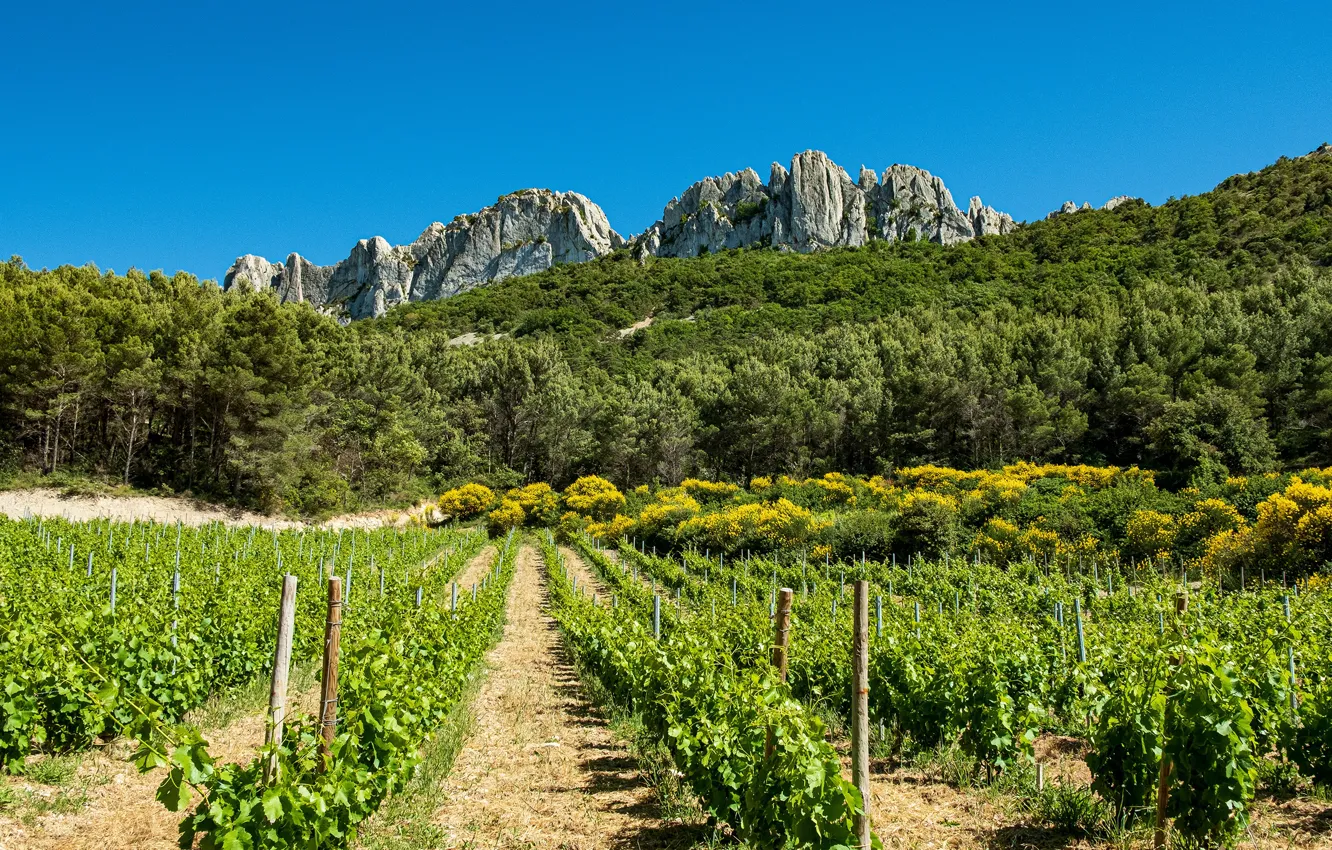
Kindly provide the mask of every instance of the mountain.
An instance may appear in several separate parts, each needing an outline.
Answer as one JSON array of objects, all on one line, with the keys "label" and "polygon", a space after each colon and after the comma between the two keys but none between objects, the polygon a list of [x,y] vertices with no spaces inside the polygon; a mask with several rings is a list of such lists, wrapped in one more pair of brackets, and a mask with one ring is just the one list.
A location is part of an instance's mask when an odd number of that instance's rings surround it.
[{"label": "mountain", "polygon": [[457,217],[448,225],[434,223],[408,246],[392,246],[380,236],[358,242],[347,259],[331,266],[317,266],[294,252],[281,264],[250,254],[239,257],[225,275],[224,285],[274,290],[282,301],[307,302],[334,314],[356,318],[382,316],[394,305],[445,298],[484,284],[543,271],[556,265],[590,261],[628,244],[635,257],[685,257],[734,248],[761,246],[804,253],[838,247],[855,247],[874,241],[922,240],[950,246],[982,235],[1010,233],[1016,226],[1012,218],[972,198],[967,213],[960,211],[942,180],[915,166],[893,165],[881,176],[863,166],[856,182],[822,152],[809,150],[794,156],[788,169],[774,162],[766,185],[753,169],[698,181],[665,206],[662,219],[626,243],[610,226],[602,209],[583,195],[536,189],[513,192],[475,214]]},{"label": "mountain", "polygon": [[720,250],[754,246],[770,246],[804,253],[827,248],[861,246],[873,240],[921,240],[949,245],[984,235],[1011,232],[1016,225],[1011,217],[983,205],[979,197],[973,197],[967,213],[960,212],[942,180],[914,166],[893,165],[880,176],[862,166],[856,183],[822,152],[809,150],[794,156],[789,170],[774,162],[766,186],[754,170],[703,179],[665,206],[662,218],[632,242],[639,256],[689,257]]},{"label": "mountain", "polygon": [[390,308],[403,302],[442,299],[485,283],[538,272],[558,264],[588,261],[622,246],[625,241],[611,228],[602,209],[581,194],[528,189],[501,196],[496,203],[474,214],[457,216],[450,224],[432,223],[412,244],[394,247],[381,237],[359,240],[346,260],[330,266],[319,266],[292,252],[284,265],[253,255],[240,256],[224,276],[224,287],[242,286],[274,290],[283,302],[306,302],[334,313],[359,318],[383,315]]}]

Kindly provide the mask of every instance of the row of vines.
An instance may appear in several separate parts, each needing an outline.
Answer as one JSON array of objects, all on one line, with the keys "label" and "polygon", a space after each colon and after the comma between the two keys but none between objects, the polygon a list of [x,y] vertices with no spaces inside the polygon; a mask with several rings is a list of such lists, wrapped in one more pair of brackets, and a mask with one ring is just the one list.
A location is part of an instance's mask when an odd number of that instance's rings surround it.
[{"label": "row of vines", "polygon": [[[1180,583],[1177,575],[1113,570],[1071,574],[1033,562],[1008,565],[950,561],[809,563],[801,557],[713,559],[692,551],[658,557],[626,540],[619,551],[631,587],[662,600],[673,621],[696,622],[725,648],[735,670],[765,671],[777,587],[795,589],[788,692],[802,703],[843,719],[850,710],[851,580],[865,578],[872,587],[870,711],[890,753],[955,745],[991,774],[1031,763],[1036,736],[1049,732],[1086,739],[1094,789],[1126,823],[1151,817],[1163,758],[1169,763],[1169,813],[1180,835],[1206,845],[1233,844],[1247,823],[1261,761],[1293,764],[1314,783],[1332,783],[1332,601],[1326,588],[1283,588],[1276,582],[1239,593]],[[584,537],[583,548],[596,558],[598,543]],[[1181,595],[1188,600],[1183,613],[1175,613]]]}]

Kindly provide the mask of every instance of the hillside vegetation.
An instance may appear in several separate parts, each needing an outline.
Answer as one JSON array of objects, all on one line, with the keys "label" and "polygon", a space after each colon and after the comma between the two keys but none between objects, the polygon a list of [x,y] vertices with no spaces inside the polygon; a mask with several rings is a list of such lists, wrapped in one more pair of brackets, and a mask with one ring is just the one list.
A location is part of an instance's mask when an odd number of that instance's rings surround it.
[{"label": "hillside vegetation", "polygon": [[[676,483],[688,475],[740,479],[766,474],[876,473],[925,462],[980,469],[1020,461],[1149,466],[1167,486],[1223,482],[1227,475],[1332,464],[1332,156],[1325,151],[1228,179],[1211,192],[1153,207],[1134,201],[1110,211],[1080,211],[958,246],[882,242],[808,255],[752,250],[639,264],[625,250],[594,262],[560,267],[343,327],[302,304],[279,305],[273,295],[225,291],[186,274],[103,273],[93,267],[30,271],[17,257],[0,266],[0,456],[8,470],[73,471],[213,495],[270,510],[316,513],[423,494],[466,479],[508,486],[530,479],[565,484],[584,472],[599,472],[619,484]],[[505,336],[470,348],[448,340],[472,331]],[[623,339],[617,331],[648,316],[654,324]]]}]

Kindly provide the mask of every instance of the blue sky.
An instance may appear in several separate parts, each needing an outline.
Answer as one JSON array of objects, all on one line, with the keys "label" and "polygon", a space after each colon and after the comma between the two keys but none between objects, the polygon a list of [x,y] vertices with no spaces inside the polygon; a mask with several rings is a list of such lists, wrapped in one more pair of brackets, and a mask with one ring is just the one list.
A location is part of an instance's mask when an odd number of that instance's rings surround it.
[{"label": "blue sky", "polygon": [[854,175],[862,163],[879,171],[896,161],[919,165],[942,177],[962,207],[973,193],[1020,219],[1038,218],[1067,199],[1100,203],[1115,194],[1133,194],[1154,202],[1206,190],[1227,176],[1308,151],[1332,137],[1332,14],[1331,3],[903,4],[542,3],[392,4],[203,2],[114,6],[75,2],[13,5],[5,11],[0,90],[8,117],[0,137],[0,255],[20,254],[32,267],[91,262],[122,272],[131,266],[219,277],[236,255],[253,252],[278,261],[294,250],[322,264],[343,259],[357,239],[379,234],[396,243],[411,241],[428,223],[479,209],[507,191],[530,186],[579,191],[603,206],[615,228],[628,236],[655,221],[667,201],[699,178],[752,165],[766,179],[769,164],[808,148],[822,149]]}]

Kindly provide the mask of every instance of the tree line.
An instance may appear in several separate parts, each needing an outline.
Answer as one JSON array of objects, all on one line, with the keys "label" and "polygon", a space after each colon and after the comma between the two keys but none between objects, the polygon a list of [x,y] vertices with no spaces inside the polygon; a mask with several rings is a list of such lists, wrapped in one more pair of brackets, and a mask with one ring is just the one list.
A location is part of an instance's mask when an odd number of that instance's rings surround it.
[{"label": "tree line", "polygon": [[[91,266],[32,271],[17,257],[0,266],[0,462],[6,471],[72,472],[185,491],[266,509],[317,513],[412,498],[469,478],[502,486],[541,479],[560,486],[585,473],[599,473],[624,486],[696,476],[742,480],[761,474],[875,473],[924,461],[977,469],[1019,460],[1145,465],[1176,486],[1283,466],[1332,465],[1332,158],[1307,156],[1234,178],[1198,197],[1067,215],[960,246],[888,243],[801,256],[760,249],[639,265],[626,252],[394,311],[384,319],[345,324],[302,304],[280,304],[271,293],[226,291],[186,274],[103,272]],[[466,332],[502,335],[478,345],[454,344]],[[617,331],[646,316],[653,325],[623,338]]]}]

